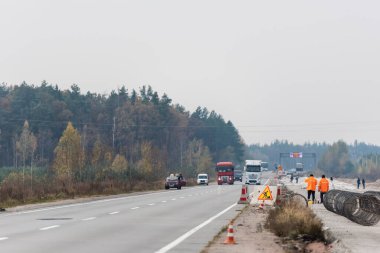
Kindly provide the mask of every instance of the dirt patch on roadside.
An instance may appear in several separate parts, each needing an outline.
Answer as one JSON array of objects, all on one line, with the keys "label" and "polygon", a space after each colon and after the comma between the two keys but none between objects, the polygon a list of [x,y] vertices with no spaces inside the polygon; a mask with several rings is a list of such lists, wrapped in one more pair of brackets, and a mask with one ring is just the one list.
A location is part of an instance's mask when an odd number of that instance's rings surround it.
[{"label": "dirt patch on roadside", "polygon": [[260,209],[249,205],[248,207],[243,209],[241,213],[234,221],[234,238],[237,244],[233,245],[225,245],[224,242],[227,236],[226,228],[223,228],[220,234],[216,236],[214,240],[201,252],[204,253],[219,253],[242,252],[280,253],[297,253],[301,252],[314,253],[327,253],[331,252],[331,247],[327,246],[322,242],[310,242],[306,236],[299,236],[297,239],[281,238],[276,235],[265,228],[266,219],[267,219],[270,207],[266,207],[269,209]]},{"label": "dirt patch on roadside", "polygon": [[272,233],[265,229],[264,227],[267,215],[267,210],[256,209],[258,208],[250,206],[242,210],[244,211],[237,217],[234,223],[234,237],[237,244],[233,245],[226,245],[223,243],[227,236],[227,232],[222,232],[220,235],[216,237],[214,241],[201,252],[203,253],[215,253],[244,252],[281,253],[285,252],[280,244],[282,244],[281,240]]}]

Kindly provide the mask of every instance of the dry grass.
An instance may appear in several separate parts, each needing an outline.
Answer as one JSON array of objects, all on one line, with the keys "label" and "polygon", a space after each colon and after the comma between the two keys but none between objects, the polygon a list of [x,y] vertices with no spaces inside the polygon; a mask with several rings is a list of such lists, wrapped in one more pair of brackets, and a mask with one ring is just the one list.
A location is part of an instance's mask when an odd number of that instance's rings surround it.
[{"label": "dry grass", "polygon": [[278,236],[283,237],[287,237],[293,239],[297,238],[302,237],[306,238],[311,241],[316,240],[324,241],[324,235],[322,230],[322,226],[323,226],[321,222],[312,211],[310,208],[306,207],[295,202],[290,201],[285,204],[270,211],[267,219],[266,226],[274,233]]},{"label": "dry grass", "polygon": [[20,205],[39,203],[44,203],[44,202],[82,197],[109,195],[156,190],[164,190],[164,181],[162,180],[148,182],[144,181],[140,181],[126,182],[118,180],[104,180],[100,182],[93,181],[87,182],[77,182],[69,184],[64,184],[58,180],[52,179],[45,177],[37,177],[33,178],[33,187],[31,190],[29,175],[25,175],[25,180],[23,180],[22,173],[11,173],[0,183],[0,207],[8,208]]}]

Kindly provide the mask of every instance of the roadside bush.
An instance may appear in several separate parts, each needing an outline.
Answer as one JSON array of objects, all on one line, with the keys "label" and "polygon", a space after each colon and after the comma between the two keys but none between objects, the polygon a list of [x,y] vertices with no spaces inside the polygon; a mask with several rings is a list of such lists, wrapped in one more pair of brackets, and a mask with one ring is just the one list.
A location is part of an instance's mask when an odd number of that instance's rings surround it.
[{"label": "roadside bush", "polygon": [[301,236],[306,237],[311,240],[324,240],[324,235],[322,229],[322,222],[316,216],[311,209],[294,201],[290,201],[285,203],[285,204],[270,211],[267,219],[266,226],[268,228],[274,233],[278,236],[283,237],[288,237],[292,239],[295,239]]},{"label": "roadside bush", "polygon": [[18,172],[13,172],[6,176],[5,179],[2,181],[1,186],[1,190],[0,194],[1,198],[1,201],[7,201],[11,199],[19,201],[23,200],[25,195],[23,179],[22,173]]}]

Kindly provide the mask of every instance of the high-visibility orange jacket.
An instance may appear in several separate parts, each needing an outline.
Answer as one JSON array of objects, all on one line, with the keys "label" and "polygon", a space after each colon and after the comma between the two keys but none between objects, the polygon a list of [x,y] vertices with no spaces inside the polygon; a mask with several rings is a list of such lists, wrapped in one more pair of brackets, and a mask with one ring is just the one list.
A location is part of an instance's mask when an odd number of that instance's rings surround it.
[{"label": "high-visibility orange jacket", "polygon": [[308,177],[310,178],[305,179],[305,181],[307,184],[307,190],[310,190],[315,191],[316,189],[317,184],[317,180],[312,176]]},{"label": "high-visibility orange jacket", "polygon": [[318,190],[321,192],[327,192],[329,189],[329,182],[326,178],[322,178],[319,182],[318,186]]}]

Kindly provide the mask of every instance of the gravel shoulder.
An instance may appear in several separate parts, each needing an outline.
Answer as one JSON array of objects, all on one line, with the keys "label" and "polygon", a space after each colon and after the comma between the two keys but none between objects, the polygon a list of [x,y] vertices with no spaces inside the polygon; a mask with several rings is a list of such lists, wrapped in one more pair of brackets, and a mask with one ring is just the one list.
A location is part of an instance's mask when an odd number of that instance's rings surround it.
[{"label": "gravel shoulder", "polygon": [[248,205],[239,215],[234,222],[234,237],[237,244],[233,245],[225,245],[224,242],[227,235],[227,231],[224,231],[218,235],[212,243],[201,252],[204,253],[216,253],[239,252],[251,252],[272,253],[274,252],[279,253],[283,253],[285,252],[281,246],[281,239],[276,236],[264,228],[265,220],[267,216],[267,211]]}]

